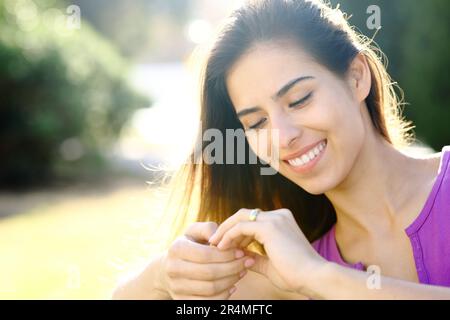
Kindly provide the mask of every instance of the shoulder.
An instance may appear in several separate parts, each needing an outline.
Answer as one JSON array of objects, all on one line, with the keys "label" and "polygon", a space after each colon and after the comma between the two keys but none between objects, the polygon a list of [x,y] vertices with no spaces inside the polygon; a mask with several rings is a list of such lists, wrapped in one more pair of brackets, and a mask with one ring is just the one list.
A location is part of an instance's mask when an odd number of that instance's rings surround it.
[{"label": "shoulder", "polygon": [[450,190],[450,146],[445,146],[441,152],[431,155],[427,158],[425,160],[427,164],[433,178],[433,184],[437,184],[436,188],[442,190],[436,190],[436,193],[443,194],[448,197],[447,191]]},{"label": "shoulder", "polygon": [[439,170],[442,171],[445,179],[449,180],[450,172],[450,145],[444,147],[439,155],[437,160],[434,160],[438,163],[439,167]]},{"label": "shoulder", "polygon": [[447,146],[442,149],[442,152],[433,160],[435,161],[434,165],[438,167],[437,173],[438,172],[436,184],[437,184],[436,196],[436,200],[439,204],[437,205],[440,206],[442,210],[448,211],[450,208],[450,146]]},{"label": "shoulder", "polygon": [[441,152],[411,158],[415,164],[412,171],[420,178],[416,184],[411,183],[411,188],[414,188],[415,194],[420,194],[421,192],[429,198],[433,199],[437,196],[441,196],[444,189],[444,192],[450,188],[450,145],[443,148]]},{"label": "shoulder", "polygon": [[439,175],[444,174],[449,175],[450,157],[450,145],[448,146],[444,146],[440,152],[434,153],[429,155],[422,158],[424,161],[426,165],[434,174],[435,176],[437,172]]},{"label": "shoulder", "polygon": [[421,189],[426,191],[421,193],[427,196],[425,203],[419,198],[422,208],[418,216],[415,217],[406,229],[409,235],[422,229],[422,235],[427,234],[427,237],[431,237],[444,236],[440,234],[445,230],[435,231],[448,224],[450,217],[448,213],[450,210],[450,146],[442,148],[442,152],[430,155],[419,160],[425,163],[426,171],[426,175],[416,193],[417,195]]}]

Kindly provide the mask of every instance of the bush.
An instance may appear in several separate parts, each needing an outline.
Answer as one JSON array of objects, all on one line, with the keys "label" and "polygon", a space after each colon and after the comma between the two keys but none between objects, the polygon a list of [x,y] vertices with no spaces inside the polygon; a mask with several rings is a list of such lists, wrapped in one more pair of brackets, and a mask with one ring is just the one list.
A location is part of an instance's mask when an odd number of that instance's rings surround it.
[{"label": "bush", "polygon": [[0,106],[0,186],[22,186],[44,182],[60,178],[73,178],[78,175],[101,172],[105,164],[102,155],[116,138],[129,115],[135,110],[149,105],[149,101],[138,95],[129,87],[126,79],[127,65],[112,46],[98,35],[87,23],[81,21],[81,28],[69,30],[65,27],[66,16],[56,8],[46,8],[45,1],[41,1],[39,8],[33,1],[0,1],[0,94],[2,102]]}]

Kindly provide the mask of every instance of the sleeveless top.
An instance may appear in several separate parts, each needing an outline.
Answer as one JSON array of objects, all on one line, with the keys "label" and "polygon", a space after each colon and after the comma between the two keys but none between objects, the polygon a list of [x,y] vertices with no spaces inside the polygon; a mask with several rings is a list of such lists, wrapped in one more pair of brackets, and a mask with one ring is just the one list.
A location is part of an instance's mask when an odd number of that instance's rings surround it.
[{"label": "sleeveless top", "polygon": [[[416,218],[405,230],[411,244],[419,283],[444,286],[450,286],[450,160],[450,146],[445,146],[442,150],[442,154],[438,174],[431,191],[420,213]],[[344,261],[339,252],[335,238],[335,224],[331,229],[319,239],[313,242],[312,245],[317,252],[324,258],[329,261],[348,267],[365,271],[366,267],[360,262],[353,264],[348,263]]]}]

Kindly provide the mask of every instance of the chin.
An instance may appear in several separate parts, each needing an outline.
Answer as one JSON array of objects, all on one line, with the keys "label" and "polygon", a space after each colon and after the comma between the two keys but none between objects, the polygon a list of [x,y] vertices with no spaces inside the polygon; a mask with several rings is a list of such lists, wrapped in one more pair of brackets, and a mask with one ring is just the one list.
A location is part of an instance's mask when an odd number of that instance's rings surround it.
[{"label": "chin", "polygon": [[327,173],[325,173],[320,176],[318,176],[308,180],[299,181],[298,179],[294,179],[288,178],[295,183],[304,190],[310,194],[315,195],[320,195],[325,193],[333,189],[338,185],[339,185],[340,179],[337,179],[336,175]]},{"label": "chin", "polygon": [[315,195],[319,195],[323,194],[329,190],[331,189],[327,188],[321,184],[315,184],[313,185],[299,185],[301,188],[310,194]]}]

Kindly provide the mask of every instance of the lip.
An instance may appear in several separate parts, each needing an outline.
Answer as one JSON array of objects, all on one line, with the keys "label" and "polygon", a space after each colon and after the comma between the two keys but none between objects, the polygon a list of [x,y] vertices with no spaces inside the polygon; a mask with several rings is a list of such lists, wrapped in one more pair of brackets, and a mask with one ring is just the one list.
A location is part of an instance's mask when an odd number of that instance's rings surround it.
[{"label": "lip", "polygon": [[323,139],[319,141],[309,145],[292,154],[285,157],[281,158],[281,160],[285,161],[289,160],[294,159],[308,152],[316,146],[325,141],[327,140],[325,139]]},{"label": "lip", "polygon": [[[287,160],[283,160],[290,169],[297,173],[305,173],[311,170],[320,160],[325,152],[327,147],[327,142],[324,148],[319,154],[319,155],[305,165],[301,166],[292,166]],[[324,139],[312,145],[312,147],[306,147],[310,149],[303,148],[305,149],[301,149],[307,151],[312,148],[324,141],[326,141],[326,139]],[[286,157],[286,159],[292,159],[297,157],[299,156],[296,156],[292,157]],[[300,152],[295,153],[299,155],[303,154]]]}]

